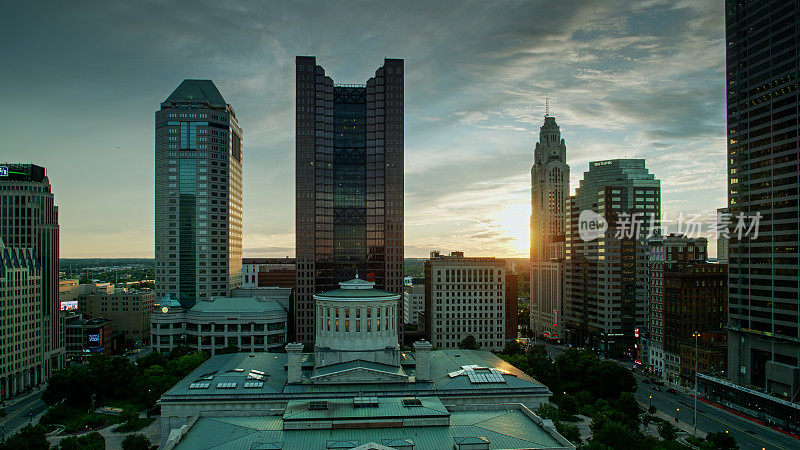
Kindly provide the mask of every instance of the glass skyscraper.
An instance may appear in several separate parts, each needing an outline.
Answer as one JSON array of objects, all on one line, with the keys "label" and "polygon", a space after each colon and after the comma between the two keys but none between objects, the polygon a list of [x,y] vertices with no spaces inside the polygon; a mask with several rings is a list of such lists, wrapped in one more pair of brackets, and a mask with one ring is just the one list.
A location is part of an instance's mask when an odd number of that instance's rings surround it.
[{"label": "glass skyscraper", "polygon": [[230,289],[241,286],[242,218],[242,134],[233,107],[226,102],[211,80],[184,80],[162,104],[155,118],[155,225],[156,291],[160,298],[168,295],[179,301],[186,307],[191,307],[199,298],[228,296]]},{"label": "glass skyscraper", "polygon": [[[731,235],[729,241],[729,295],[728,378],[735,382],[752,386],[797,401],[800,389],[800,211],[798,203],[800,167],[798,163],[798,94],[800,22],[800,2],[780,0],[749,2],[728,0],[726,4],[726,38],[729,213],[731,217]],[[739,216],[754,217],[760,214],[758,236],[746,235],[740,239],[735,229]]]},{"label": "glass skyscraper", "polygon": [[365,85],[334,85],[333,81],[315,61],[314,57],[298,56],[296,60],[296,230],[297,286],[293,308],[296,338],[305,343],[313,342],[315,336],[313,294],[338,287],[337,283],[359,276],[376,283],[376,288],[402,294],[403,278],[403,59],[387,59]]},{"label": "glass skyscraper", "polygon": [[[564,332],[574,345],[598,349],[610,355],[635,354],[637,342],[637,331],[646,330],[648,289],[647,269],[648,265],[646,238],[651,234],[661,234],[659,224],[661,217],[661,184],[646,167],[644,159],[616,159],[590,162],[590,166],[570,200],[566,234],[566,253],[564,297]],[[602,217],[608,228],[590,234],[587,218]]]}]

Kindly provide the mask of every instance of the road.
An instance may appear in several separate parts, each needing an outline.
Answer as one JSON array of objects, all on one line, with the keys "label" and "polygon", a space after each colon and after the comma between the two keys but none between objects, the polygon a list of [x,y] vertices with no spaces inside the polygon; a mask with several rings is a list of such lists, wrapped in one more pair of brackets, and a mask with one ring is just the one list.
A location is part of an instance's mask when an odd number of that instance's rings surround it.
[{"label": "road", "polygon": [[[796,439],[774,430],[698,400],[698,431],[707,432],[727,431],[735,438],[741,449],[795,449],[800,448],[800,440]],[[680,391],[676,394],[667,393],[665,386],[661,391],[654,390],[652,385],[642,383],[643,377],[635,374],[639,385],[635,395],[636,399],[648,406],[652,398],[652,404],[659,410],[674,418],[678,408],[680,421],[691,425],[693,423],[694,399],[687,394]],[[549,345],[546,348],[550,356],[554,357],[562,353],[566,350],[563,346]],[[625,367],[629,367],[630,363],[619,362]]]},{"label": "road", "polygon": [[16,401],[12,405],[6,404],[5,409],[8,416],[0,422],[0,438],[4,432],[6,436],[12,434],[30,422],[31,413],[34,418],[46,410],[48,406],[40,399],[44,391],[39,391]]},{"label": "road", "polygon": [[[708,432],[728,431],[736,440],[741,449],[792,449],[800,448],[800,441],[784,434],[703,402],[697,401],[697,427],[699,431]],[[681,391],[675,394],[668,393],[664,387],[662,391],[655,391],[651,385],[641,383],[642,377],[636,375],[640,385],[635,395],[638,400],[646,405],[650,404],[650,396],[652,396],[652,404],[659,410],[675,418],[677,408],[680,421],[691,425],[693,421],[694,409],[694,399]]]}]

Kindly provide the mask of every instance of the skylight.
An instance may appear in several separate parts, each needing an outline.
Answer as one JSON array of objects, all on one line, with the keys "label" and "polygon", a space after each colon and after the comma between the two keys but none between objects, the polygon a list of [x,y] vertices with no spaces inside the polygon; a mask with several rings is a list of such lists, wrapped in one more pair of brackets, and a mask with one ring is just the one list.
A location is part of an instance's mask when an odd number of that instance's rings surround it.
[{"label": "skylight", "polygon": [[233,382],[222,382],[217,384],[216,388],[221,389],[232,389],[236,387],[237,383]]},{"label": "skylight", "polygon": [[189,385],[189,389],[205,389],[209,387],[211,383],[205,382],[194,382]]}]

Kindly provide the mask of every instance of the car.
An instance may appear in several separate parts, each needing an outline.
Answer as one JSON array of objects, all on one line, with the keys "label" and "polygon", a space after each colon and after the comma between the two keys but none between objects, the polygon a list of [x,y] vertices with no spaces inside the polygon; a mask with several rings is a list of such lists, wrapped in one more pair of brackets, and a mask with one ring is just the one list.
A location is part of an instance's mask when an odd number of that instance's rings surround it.
[{"label": "car", "polygon": [[672,388],[668,388],[670,389],[667,389],[667,392],[671,394],[677,394],[677,393],[676,389]]},{"label": "car", "polygon": [[662,390],[661,387],[660,387],[656,385],[654,387],[653,385],[653,390],[657,391],[661,391]]}]

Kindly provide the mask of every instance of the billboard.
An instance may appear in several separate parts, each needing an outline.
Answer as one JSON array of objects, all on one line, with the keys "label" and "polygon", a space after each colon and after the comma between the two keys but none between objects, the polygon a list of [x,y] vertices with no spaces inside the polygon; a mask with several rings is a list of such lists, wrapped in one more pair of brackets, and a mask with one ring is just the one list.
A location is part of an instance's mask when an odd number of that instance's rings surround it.
[{"label": "billboard", "polygon": [[60,302],[60,310],[63,311],[74,311],[78,310],[78,303],[77,299],[72,301],[64,301]]}]

